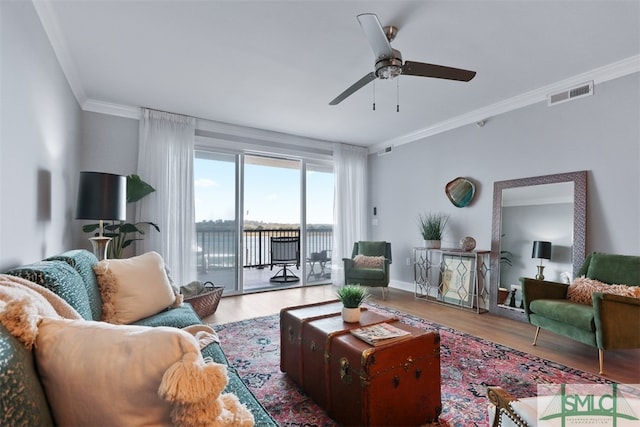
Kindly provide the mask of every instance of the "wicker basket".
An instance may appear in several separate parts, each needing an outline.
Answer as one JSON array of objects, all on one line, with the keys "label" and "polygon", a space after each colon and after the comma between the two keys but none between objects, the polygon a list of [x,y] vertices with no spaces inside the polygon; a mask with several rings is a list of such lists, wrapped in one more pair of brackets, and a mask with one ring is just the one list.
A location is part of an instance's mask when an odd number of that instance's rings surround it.
[{"label": "wicker basket", "polygon": [[222,295],[224,287],[220,286],[215,286],[210,282],[204,282],[205,290],[201,293],[195,296],[189,298],[185,298],[184,302],[191,304],[197,314],[202,318],[206,317],[212,314],[216,311]]}]

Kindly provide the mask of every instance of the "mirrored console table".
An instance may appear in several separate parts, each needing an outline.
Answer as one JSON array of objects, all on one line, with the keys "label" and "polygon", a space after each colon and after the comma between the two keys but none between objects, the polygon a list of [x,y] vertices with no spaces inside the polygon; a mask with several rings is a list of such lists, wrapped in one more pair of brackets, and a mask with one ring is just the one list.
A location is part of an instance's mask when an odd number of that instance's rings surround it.
[{"label": "mirrored console table", "polygon": [[487,312],[489,307],[489,294],[488,290],[490,267],[490,251],[479,250],[471,251],[466,251],[454,249],[431,249],[416,247],[413,251],[415,298],[454,306],[475,311],[481,313]]}]

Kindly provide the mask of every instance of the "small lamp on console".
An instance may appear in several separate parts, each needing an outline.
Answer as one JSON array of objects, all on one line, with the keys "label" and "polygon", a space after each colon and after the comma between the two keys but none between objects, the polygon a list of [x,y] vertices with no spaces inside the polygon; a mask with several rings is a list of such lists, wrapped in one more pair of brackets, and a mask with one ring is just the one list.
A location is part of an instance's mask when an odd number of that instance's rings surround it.
[{"label": "small lamp on console", "polygon": [[534,241],[533,243],[532,258],[540,259],[540,265],[537,266],[538,272],[535,278],[538,280],[544,280],[544,276],[543,274],[544,266],[541,264],[543,259],[551,260],[551,242],[545,241]]},{"label": "small lamp on console", "polygon": [[100,260],[106,259],[108,246],[112,238],[103,236],[103,220],[126,220],[126,176],[97,172],[80,172],[76,212],[75,219],[99,220],[99,236],[89,238],[92,244],[94,254]]}]

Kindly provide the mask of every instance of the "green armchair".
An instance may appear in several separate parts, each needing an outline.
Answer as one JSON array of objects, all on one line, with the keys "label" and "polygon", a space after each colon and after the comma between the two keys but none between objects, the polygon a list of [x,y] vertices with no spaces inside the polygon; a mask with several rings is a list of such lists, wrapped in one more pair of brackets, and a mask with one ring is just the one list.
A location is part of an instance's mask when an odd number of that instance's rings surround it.
[{"label": "green armchair", "polygon": [[389,272],[392,261],[391,246],[390,242],[380,241],[359,241],[354,244],[351,258],[343,258],[344,266],[345,284],[358,284],[369,287],[382,287],[383,300],[386,297],[385,291],[389,283]]},{"label": "green armchair", "polygon": [[[533,343],[535,346],[541,328],[560,334],[598,348],[599,364],[599,373],[603,374],[604,350],[640,348],[640,299],[628,296],[623,296],[600,292],[593,292],[591,305],[578,303],[567,299],[569,288],[568,284],[521,278],[525,312],[530,324],[537,326]],[[640,286],[640,256],[619,255],[594,252],[588,256],[576,277],[584,277],[608,284],[620,284],[632,286]]]}]

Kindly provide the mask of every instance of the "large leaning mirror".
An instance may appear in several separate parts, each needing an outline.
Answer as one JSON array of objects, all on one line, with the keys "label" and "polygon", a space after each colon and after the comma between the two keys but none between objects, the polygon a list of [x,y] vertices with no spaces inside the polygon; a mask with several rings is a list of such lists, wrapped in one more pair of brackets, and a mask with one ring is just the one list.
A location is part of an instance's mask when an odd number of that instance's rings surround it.
[{"label": "large leaning mirror", "polygon": [[[585,260],[587,179],[587,171],[565,173],[495,182],[493,203],[490,290],[490,312],[514,319],[525,320],[519,277],[534,277],[538,274],[543,274],[545,280],[569,283]],[[548,254],[548,245],[552,248]]]}]

